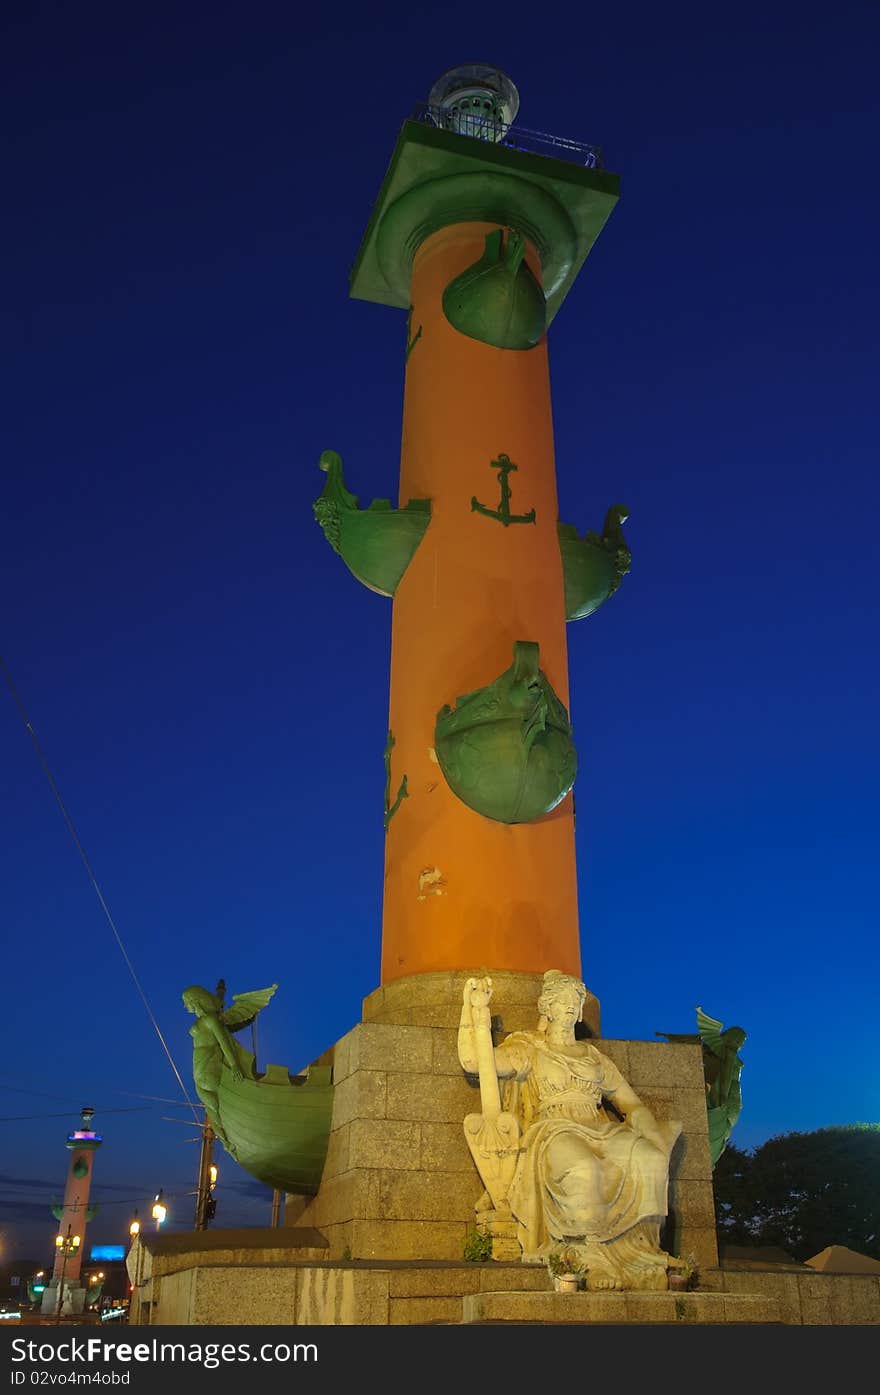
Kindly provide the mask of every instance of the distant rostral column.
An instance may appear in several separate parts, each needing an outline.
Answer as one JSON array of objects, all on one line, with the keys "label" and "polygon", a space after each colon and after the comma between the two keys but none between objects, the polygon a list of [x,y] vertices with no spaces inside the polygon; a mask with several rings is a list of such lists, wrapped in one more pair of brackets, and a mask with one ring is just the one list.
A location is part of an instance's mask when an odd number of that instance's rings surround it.
[{"label": "distant rostral column", "polygon": [[363,584],[393,599],[389,729],[386,744],[386,841],[381,980],[473,966],[538,974],[550,967],[581,975],[572,790],[578,762],[569,718],[566,622],[588,615],[615,591],[631,560],[621,529],[627,510],[611,506],[601,535],[559,523],[546,332],[616,202],[619,180],[601,169],[596,148],[531,133],[513,125],[520,99],[511,80],[490,65],[464,65],[446,73],[402,129],[351,275],[351,296],[408,311],[399,507],[378,499],[363,510],[344,484],[340,455],[326,450],[319,461],[328,478],[314,511],[332,546]]},{"label": "distant rostral column", "polygon": [[102,1146],[102,1137],[91,1128],[94,1111],[91,1107],[83,1107],[81,1114],[82,1126],[68,1134],[66,1146],[70,1153],[63,1204],[52,1208],[59,1225],[56,1240],[56,1253],[51,1284],[46,1285],[42,1306],[43,1313],[55,1313],[61,1309],[64,1297],[59,1295],[59,1285],[63,1284],[72,1312],[82,1312],[84,1293],[79,1281],[82,1259],[85,1249],[85,1235],[87,1222],[92,1219],[97,1208],[89,1205],[89,1199],[95,1151]]}]

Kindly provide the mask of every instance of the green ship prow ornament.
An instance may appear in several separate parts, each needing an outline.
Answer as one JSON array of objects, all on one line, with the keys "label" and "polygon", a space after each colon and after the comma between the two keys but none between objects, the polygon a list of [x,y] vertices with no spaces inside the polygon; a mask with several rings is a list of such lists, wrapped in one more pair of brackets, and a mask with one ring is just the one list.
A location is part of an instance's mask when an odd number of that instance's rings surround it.
[{"label": "green ship prow ornament", "polygon": [[341,456],[336,451],[326,450],[320,456],[319,464],[327,479],[322,493],[313,505],[314,514],[328,541],[355,577],[376,593],[392,598],[431,520],[430,500],[409,500],[405,507],[394,510],[389,499],[374,499],[366,510],[358,508],[358,498],[347,489],[344,481]]},{"label": "green ship prow ornament", "polygon": [[234,996],[230,1007],[224,1007],[225,986],[216,993],[194,984],[183,992],[183,1004],[197,1019],[189,1031],[193,1039],[193,1080],[210,1126],[227,1151],[250,1175],[271,1188],[299,1195],[316,1195],[321,1181],[329,1139],[333,1094],[330,1066],[311,1066],[305,1075],[292,1075],[285,1067],[271,1064],[258,1072],[254,1055],[234,1039],[233,1034],[252,1024],[274,994],[277,986]]},{"label": "green ship prow ornament", "polygon": [[529,350],[539,342],[546,328],[546,307],[543,291],[525,261],[525,240],[519,232],[499,229],[486,235],[484,255],[451,282],[443,293],[443,311],[448,321],[462,334],[497,348],[519,350]]},{"label": "green ship prow ornament", "polygon": [[705,1081],[710,1159],[713,1170],[726,1148],[732,1131],[740,1116],[743,1104],[740,1083],[743,1062],[738,1053],[747,1038],[746,1032],[740,1026],[723,1027],[723,1021],[710,1017],[699,1005],[696,1009],[698,1034],[673,1034],[662,1032],[654,1033],[676,1043],[702,1044]]},{"label": "green ship prow ornament", "polygon": [[581,539],[575,526],[559,522],[557,526],[563,565],[566,620],[571,621],[589,616],[615,592],[630,568],[631,553],[621,529],[630,514],[625,505],[613,505],[607,512],[601,536],[590,530]]},{"label": "green ship prow ornament", "polygon": [[571,789],[577,772],[577,758],[568,714],[539,665],[539,645],[533,642],[517,641],[514,645],[514,663],[490,685],[459,697],[454,708],[446,705],[438,713],[435,726],[434,745],[438,762],[449,787],[466,805],[490,819],[509,824],[531,822],[554,809]]}]

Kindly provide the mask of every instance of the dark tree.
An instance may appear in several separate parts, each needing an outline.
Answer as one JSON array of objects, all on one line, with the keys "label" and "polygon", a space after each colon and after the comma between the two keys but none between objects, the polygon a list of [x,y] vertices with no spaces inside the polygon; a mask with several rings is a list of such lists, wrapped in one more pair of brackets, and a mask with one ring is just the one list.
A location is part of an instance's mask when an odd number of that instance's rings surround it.
[{"label": "dark tree", "polygon": [[717,1163],[713,1176],[719,1244],[776,1246],[802,1262],[835,1243],[880,1260],[880,1124],[860,1124],[775,1136],[748,1154],[730,1144]]},{"label": "dark tree", "polygon": [[729,1142],[713,1170],[717,1230],[719,1245],[753,1246],[758,1244],[755,1226],[756,1222],[755,1205],[751,1188],[751,1169],[752,1158],[749,1153]]}]

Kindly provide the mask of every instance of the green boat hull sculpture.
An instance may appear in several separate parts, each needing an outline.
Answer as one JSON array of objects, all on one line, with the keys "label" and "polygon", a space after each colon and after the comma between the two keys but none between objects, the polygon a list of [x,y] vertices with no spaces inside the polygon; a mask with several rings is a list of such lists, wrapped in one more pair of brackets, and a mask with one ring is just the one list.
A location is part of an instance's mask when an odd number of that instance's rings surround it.
[{"label": "green boat hull sculpture", "polygon": [[627,520],[628,510],[623,505],[614,505],[608,511],[601,536],[590,530],[580,539],[575,526],[562,523],[557,525],[563,564],[566,620],[571,621],[589,616],[615,592],[630,568],[631,554],[622,531],[622,524]]},{"label": "green boat hull sculpture", "polygon": [[232,1033],[252,1024],[278,987],[268,989],[235,996],[229,1008],[223,1008],[223,995],[194,985],[183,993],[184,1006],[196,1015],[196,1023],[189,1029],[194,1041],[193,1072],[195,1087],[215,1135],[244,1170],[270,1188],[301,1195],[316,1195],[320,1184],[328,1146],[333,1098],[331,1067],[311,1067],[306,1074],[292,1075],[284,1066],[270,1065],[258,1072],[254,1054],[233,1039]]},{"label": "green boat hull sculpture", "polygon": [[321,454],[319,464],[328,477],[323,490],[313,506],[314,514],[328,541],[355,577],[371,590],[392,598],[430,523],[431,505],[429,500],[410,500],[404,508],[394,510],[389,499],[374,499],[364,511],[358,507],[358,498],[345,487],[341,455],[329,449]]},{"label": "green boat hull sculpture", "polygon": [[329,1138],[333,1092],[330,1067],[311,1067],[307,1075],[294,1077],[284,1067],[269,1064],[263,1073],[256,1072],[254,1055],[237,1045],[242,1067],[240,1080],[224,1065],[219,1086],[220,1117],[230,1151],[243,1169],[269,1187],[296,1194],[316,1195],[321,1180]]}]

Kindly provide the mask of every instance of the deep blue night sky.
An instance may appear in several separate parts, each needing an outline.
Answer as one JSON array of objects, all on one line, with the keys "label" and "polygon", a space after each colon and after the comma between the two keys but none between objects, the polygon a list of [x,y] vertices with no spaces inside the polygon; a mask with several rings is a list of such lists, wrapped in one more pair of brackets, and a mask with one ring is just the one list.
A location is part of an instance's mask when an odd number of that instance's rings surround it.
[{"label": "deep blue night sky", "polygon": [[[378,980],[390,603],[357,586],[312,520],[320,450],[338,449],[360,499],[396,494],[406,316],[347,298],[347,277],[401,123],[442,71],[463,60],[497,62],[519,85],[523,125],[600,144],[623,197],[550,332],[561,517],[597,529],[611,501],[629,504],[633,571],[600,614],[569,627],[573,718],[581,760],[577,797],[583,971],[611,1038],[694,1030],[694,1006],[745,1028],[744,1111],[733,1140],[748,1148],[777,1133],[880,1118],[877,1062],[877,325],[877,60],[880,14],[874,2],[560,6],[326,7],[187,3],[12,6],[4,23],[3,598],[2,650],[152,1007],[190,1086],[185,985],[226,979],[230,993],[281,984],[261,1024],[261,1057],[300,1068],[350,1028]],[[91,1240],[124,1240],[131,1211],[161,1186],[173,1197],[168,1224],[190,1227],[197,1149],[174,1107],[177,1087],[6,687],[0,683],[4,977],[0,1223],[4,1246],[44,1259],[55,1231],[48,1200],[64,1185],[64,1137],[82,1103],[95,1104],[105,1137]],[[217,1224],[268,1224],[271,1195],[222,1156]]]}]

